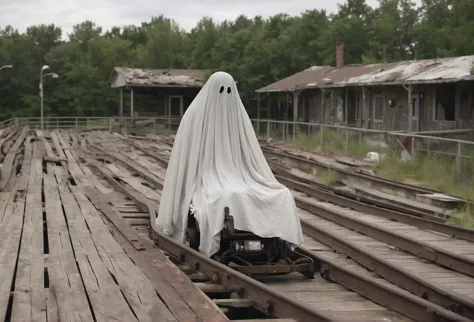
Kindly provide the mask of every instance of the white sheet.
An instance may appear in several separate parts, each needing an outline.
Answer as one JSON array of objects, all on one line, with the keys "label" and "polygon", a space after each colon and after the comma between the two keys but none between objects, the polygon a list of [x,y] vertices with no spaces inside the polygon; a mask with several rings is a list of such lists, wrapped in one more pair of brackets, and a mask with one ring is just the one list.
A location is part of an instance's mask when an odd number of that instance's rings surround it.
[{"label": "white sheet", "polygon": [[180,241],[184,241],[189,207],[192,202],[201,233],[200,250],[205,255],[210,256],[218,251],[220,246],[220,233],[223,227],[224,215],[224,208],[229,207],[236,229],[249,231],[261,237],[277,237],[297,245],[302,243],[303,237],[294,199],[289,189],[277,182],[272,173],[261,150],[250,120],[242,103],[232,76],[223,72],[217,72],[211,76],[184,114],[176,135],[166,175],[156,227],[159,231]]}]

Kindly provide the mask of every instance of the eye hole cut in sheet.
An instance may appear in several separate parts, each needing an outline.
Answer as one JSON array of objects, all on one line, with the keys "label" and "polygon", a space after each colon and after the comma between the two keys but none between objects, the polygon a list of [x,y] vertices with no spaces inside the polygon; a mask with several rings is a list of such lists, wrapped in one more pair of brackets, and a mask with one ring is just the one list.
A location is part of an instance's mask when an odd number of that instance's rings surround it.
[{"label": "eye hole cut in sheet", "polygon": [[220,249],[220,234],[224,224],[224,208],[228,206],[234,221],[234,227],[239,230],[249,231],[261,237],[278,237],[292,244],[300,245],[304,239],[294,199],[290,191],[275,179],[260,147],[249,117],[241,100],[234,79],[226,72],[217,72],[212,75],[195,98],[183,116],[175,138],[166,174],[156,226],[157,230],[181,242],[185,237],[189,209],[192,203],[192,211],[200,229],[200,252],[210,257]]}]

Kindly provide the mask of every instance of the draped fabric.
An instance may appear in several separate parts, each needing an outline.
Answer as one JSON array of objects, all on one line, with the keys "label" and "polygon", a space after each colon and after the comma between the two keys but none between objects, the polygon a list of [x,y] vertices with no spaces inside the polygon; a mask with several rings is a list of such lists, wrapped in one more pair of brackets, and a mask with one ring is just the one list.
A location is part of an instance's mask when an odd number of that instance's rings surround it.
[{"label": "draped fabric", "polygon": [[278,237],[293,244],[299,245],[303,241],[303,237],[294,199],[289,189],[277,182],[271,171],[262,152],[250,120],[241,100],[235,83],[231,75],[223,72],[217,72],[211,76],[184,114],[176,135],[166,174],[156,226],[159,231],[179,241],[184,240],[187,225],[188,213],[191,205],[200,229],[200,252],[208,256],[218,252],[220,245],[220,235],[224,222],[224,208],[229,207],[236,229],[249,231],[261,237]]}]

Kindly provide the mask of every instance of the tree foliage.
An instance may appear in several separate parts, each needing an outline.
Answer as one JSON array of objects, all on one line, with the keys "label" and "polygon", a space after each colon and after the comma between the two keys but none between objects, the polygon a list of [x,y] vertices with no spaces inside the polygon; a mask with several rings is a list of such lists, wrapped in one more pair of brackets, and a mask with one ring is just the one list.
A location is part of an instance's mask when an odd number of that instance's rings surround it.
[{"label": "tree foliage", "polygon": [[0,70],[0,119],[16,116],[39,116],[40,110],[38,82],[41,66],[48,64],[61,78],[44,78],[46,116],[66,116],[73,115],[94,116],[117,114],[117,91],[110,88],[109,77],[114,66],[157,68],[196,68],[210,71],[223,70],[231,73],[238,82],[242,97],[249,108],[253,107],[255,100],[255,89],[302,70],[312,65],[335,65],[335,43],[345,43],[345,64],[370,63],[474,54],[474,0],[423,0],[419,8],[410,0],[379,0],[379,6],[373,9],[363,0],[347,0],[335,14],[329,14],[322,10],[309,10],[298,16],[279,14],[266,19],[259,16],[252,18],[241,15],[233,21],[218,22],[204,16],[191,31],[187,32],[171,19],[160,16],[138,26],[113,27],[108,32],[89,20],[74,26],[72,33],[64,37],[61,28],[53,24],[29,27],[24,33],[20,33],[12,26],[0,27],[0,65],[14,64],[14,69]]}]

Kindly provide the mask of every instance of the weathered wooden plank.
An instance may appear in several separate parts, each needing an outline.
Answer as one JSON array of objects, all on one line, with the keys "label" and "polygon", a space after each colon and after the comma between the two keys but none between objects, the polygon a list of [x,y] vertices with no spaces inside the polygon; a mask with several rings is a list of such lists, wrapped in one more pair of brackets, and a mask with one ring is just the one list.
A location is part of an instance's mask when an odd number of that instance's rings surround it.
[{"label": "weathered wooden plank", "polygon": [[[68,228],[64,219],[64,215],[57,187],[57,182],[53,172],[53,165],[47,164],[48,174],[43,174],[46,215],[48,238],[49,252],[47,265],[49,274],[50,294],[54,300],[48,299],[48,308],[57,305],[57,311],[51,312],[52,316],[57,316],[60,321],[93,321],[93,314],[90,308],[80,273],[77,267],[73,249],[70,240]],[[48,320],[50,319],[49,310],[48,312]]]},{"label": "weathered wooden plank", "polygon": [[8,303],[10,296],[11,287],[13,282],[15,266],[17,261],[17,254],[19,246],[24,212],[25,195],[24,191],[13,191],[0,224],[0,320],[4,320],[6,316],[7,312]]},{"label": "weathered wooden plank", "polygon": [[116,231],[115,237],[131,259],[140,267],[141,271],[145,274],[169,309],[179,321],[227,321],[224,315],[209,302],[205,298],[186,276],[163,255],[159,250],[155,249],[151,243],[146,240],[142,241],[147,249],[138,252],[128,241],[115,227],[111,227],[112,231]]},{"label": "weathered wooden plank", "polygon": [[44,256],[42,206],[42,159],[44,151],[42,142],[35,142],[33,149],[28,138],[25,145],[25,157],[23,165],[25,167],[31,164],[30,171],[23,171],[21,182],[24,177],[29,178],[27,190],[24,223],[17,269],[13,301],[11,320],[14,321],[28,322],[35,321],[42,322],[47,320],[46,312],[46,299],[44,289]]},{"label": "weathered wooden plank", "polygon": [[[86,291],[91,303],[95,317],[99,320],[110,320],[137,321],[136,317],[128,305],[121,292],[120,288],[116,283],[101,258],[93,241],[93,237],[90,232],[83,217],[80,209],[74,197],[71,193],[67,184],[63,184],[58,187],[66,218],[76,260],[79,267]],[[56,169],[58,172],[64,169]]]},{"label": "weathered wooden plank", "polygon": [[[63,204],[76,260],[78,264],[84,283],[85,289],[90,300],[93,309],[94,315],[98,320],[110,320],[137,321],[135,314],[130,308],[121,291],[99,254],[90,232],[77,203],[69,189],[67,182],[60,182],[58,188],[62,203]],[[56,167],[54,168],[57,181],[68,176],[66,169]],[[53,135],[56,149],[60,155],[64,155],[62,148],[56,135]],[[72,168],[77,172],[77,166]]]},{"label": "weathered wooden plank", "polygon": [[[335,223],[326,220],[314,215],[309,214],[303,211],[299,211],[299,215],[303,218],[310,218],[312,224],[316,226],[321,227],[336,234],[340,238],[349,242],[386,261],[399,267],[403,267],[403,271],[409,274],[418,276],[419,281],[430,283],[437,286],[438,290],[457,296],[462,295],[462,290],[459,286],[451,282],[446,276],[454,277],[458,279],[464,279],[464,285],[472,285],[472,278],[451,270],[442,267],[399,250],[387,244],[352,230],[343,228]],[[444,272],[448,275],[438,278],[424,274],[434,272]],[[417,292],[410,285],[406,285],[407,289],[412,292]],[[347,213],[351,211],[343,208],[339,207],[343,211]],[[358,212],[353,211],[354,215]],[[332,207],[338,207],[333,204]],[[362,213],[360,216],[364,216]]]},{"label": "weathered wooden plank", "polygon": [[32,149],[31,140],[34,139],[30,136],[28,136],[24,142],[25,149],[24,150],[24,155],[22,163],[21,172],[20,176],[16,183],[16,189],[19,190],[26,190],[28,186],[30,172],[31,168],[32,154]]},{"label": "weathered wooden plank", "polygon": [[146,226],[148,227],[150,223],[150,219],[149,218],[145,219],[144,218],[140,219],[129,218],[128,220],[127,218],[127,222],[131,225],[135,227],[136,226]]},{"label": "weathered wooden plank", "polygon": [[161,196],[156,190],[149,187],[143,185],[140,181],[144,179],[135,177],[130,174],[127,169],[120,168],[113,164],[105,164],[105,167],[113,173],[114,175],[127,183],[144,196],[151,200],[156,200],[154,201],[160,202]]},{"label": "weathered wooden plank", "polygon": [[98,146],[93,148],[97,149],[106,155],[124,165],[128,168],[136,172],[148,182],[156,186],[156,188],[161,189],[163,188],[164,181],[156,176],[148,172],[147,169],[137,163],[124,155],[120,153],[107,151],[103,146]]},{"label": "weathered wooden plank", "polygon": [[[106,268],[106,273],[109,278],[113,278],[127,304],[120,306],[127,309],[135,314],[135,318],[124,318],[124,322],[136,320],[143,321],[176,321],[172,314],[160,300],[151,284],[146,277],[130,259],[113,237],[104,223],[99,212],[87,198],[80,187],[68,184],[72,194],[66,195],[66,187],[60,187],[61,194],[66,209],[74,210],[74,216],[66,210],[66,215],[71,217],[71,222],[77,223],[81,221],[87,224],[88,231],[87,236],[88,242],[94,245],[93,249],[88,246],[85,254],[90,261],[92,254],[97,260],[90,265],[94,268],[93,273],[99,278],[105,279],[105,275],[97,276],[100,272],[99,259]],[[84,174],[78,168],[73,154],[66,149],[65,153],[68,159],[69,171],[75,181],[82,181]],[[86,287],[95,311],[94,302],[86,283]],[[77,233],[85,231],[83,229],[76,229]],[[81,243],[87,242],[81,238]],[[101,300],[107,300],[106,296]],[[102,287],[104,283],[99,283]],[[108,302],[107,306],[112,306]]]},{"label": "weathered wooden plank", "polygon": [[133,263],[110,233],[103,221],[100,214],[86,197],[81,188],[74,186],[70,186],[75,198],[79,204],[82,214],[90,229],[92,238],[100,256],[120,287],[128,303],[135,313],[140,321],[153,321],[157,320],[164,321],[176,321],[169,310],[161,301],[147,278],[134,263]]},{"label": "weathered wooden plank", "polygon": [[[90,166],[94,167],[116,190],[118,190],[133,200],[137,207],[141,212],[147,212],[150,208],[154,210],[158,210],[158,206],[157,202],[151,201],[134,189],[130,188],[119,182],[115,180],[114,175],[110,170],[105,167],[101,167],[97,162],[89,161]],[[132,210],[128,207],[126,210],[128,212]],[[121,206],[120,211],[124,210]]]},{"label": "weathered wooden plank", "polygon": [[[67,167],[68,171],[72,174],[72,173],[76,173],[80,176],[81,180],[83,180],[87,177],[85,175],[79,166],[76,162],[70,162],[71,160],[75,160],[71,152],[70,147],[68,144],[61,135],[55,132],[52,132],[51,136],[54,143],[54,145],[59,155],[59,156],[67,158],[69,161]],[[78,180],[79,184],[80,180]]]},{"label": "weathered wooden plank", "polygon": [[23,129],[15,143],[10,149],[4,158],[0,173],[0,190],[4,190],[4,189],[14,170],[13,166],[15,159],[17,153],[26,136],[28,131],[27,129]]},{"label": "weathered wooden plank", "polygon": [[0,192],[0,223],[4,222],[3,221],[3,219],[6,209],[10,202],[11,198],[11,192],[7,191],[8,192]]},{"label": "weathered wooden plank", "polygon": [[206,321],[221,322],[228,321],[227,318],[206,299],[184,273],[177,268],[160,250],[156,248],[147,240],[142,240],[146,249],[142,251],[138,251],[133,248],[122,234],[115,234],[117,240],[130,257],[148,278],[162,299],[170,310],[179,321]]},{"label": "weathered wooden plank", "polygon": [[8,152],[9,147],[10,149],[11,144],[4,144],[7,142],[12,143],[10,142],[9,142],[12,138],[18,134],[18,130],[12,130],[7,136],[1,140],[0,141],[0,160],[3,160],[3,156],[5,156]]},{"label": "weathered wooden plank", "polygon": [[135,249],[140,250],[144,249],[143,245],[137,231],[132,228],[120,215],[118,212],[105,202],[103,196],[100,195],[100,192],[90,186],[83,187],[83,189],[86,195],[97,208],[101,211],[126,238],[135,248]]}]

